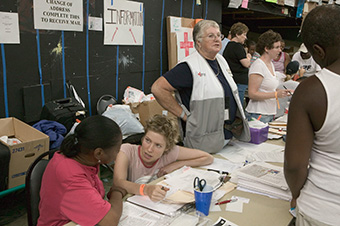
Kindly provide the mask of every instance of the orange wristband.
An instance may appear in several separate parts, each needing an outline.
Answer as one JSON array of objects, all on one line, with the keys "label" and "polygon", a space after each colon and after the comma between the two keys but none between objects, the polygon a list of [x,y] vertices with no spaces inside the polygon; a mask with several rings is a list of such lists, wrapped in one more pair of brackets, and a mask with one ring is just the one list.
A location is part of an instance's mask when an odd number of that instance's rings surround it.
[{"label": "orange wristband", "polygon": [[280,109],[279,100],[278,101],[277,91],[275,91],[275,96],[278,108],[279,109]]},{"label": "orange wristband", "polygon": [[144,191],[143,193],[145,185],[146,184],[141,184],[139,188],[139,191],[140,195],[145,196]]}]

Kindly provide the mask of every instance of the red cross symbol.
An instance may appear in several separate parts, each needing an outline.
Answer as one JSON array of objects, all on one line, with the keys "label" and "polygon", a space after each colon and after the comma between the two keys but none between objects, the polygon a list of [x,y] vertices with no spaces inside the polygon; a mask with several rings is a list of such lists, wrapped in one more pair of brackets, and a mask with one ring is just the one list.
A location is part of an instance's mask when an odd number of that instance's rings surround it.
[{"label": "red cross symbol", "polygon": [[184,42],[180,42],[180,47],[181,49],[185,49],[185,56],[188,56],[189,54],[189,48],[193,48],[193,43],[192,41],[188,41],[188,32],[184,32]]}]

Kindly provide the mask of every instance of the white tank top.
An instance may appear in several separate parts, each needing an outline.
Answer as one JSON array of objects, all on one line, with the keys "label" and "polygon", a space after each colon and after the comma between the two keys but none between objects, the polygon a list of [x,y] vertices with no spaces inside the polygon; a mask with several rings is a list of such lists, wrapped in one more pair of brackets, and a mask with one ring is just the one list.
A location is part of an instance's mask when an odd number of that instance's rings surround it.
[{"label": "white tank top", "polygon": [[322,70],[315,75],[321,82],[326,92],[327,98],[327,109],[326,118],[320,130],[316,131],[311,153],[309,174],[305,185],[301,191],[301,195],[298,199],[297,204],[301,212],[319,221],[332,225],[340,225],[340,124],[339,120],[340,106],[339,96],[340,98],[340,75],[334,73],[326,69]]}]

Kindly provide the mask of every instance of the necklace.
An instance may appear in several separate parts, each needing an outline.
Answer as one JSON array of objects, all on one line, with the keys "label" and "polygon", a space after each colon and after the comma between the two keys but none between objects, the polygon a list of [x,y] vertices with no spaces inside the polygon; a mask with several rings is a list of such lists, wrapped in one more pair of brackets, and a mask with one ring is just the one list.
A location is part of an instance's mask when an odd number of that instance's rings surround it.
[{"label": "necklace", "polygon": [[220,73],[220,70],[218,64],[217,65],[217,73],[215,73],[215,74],[217,78]]}]

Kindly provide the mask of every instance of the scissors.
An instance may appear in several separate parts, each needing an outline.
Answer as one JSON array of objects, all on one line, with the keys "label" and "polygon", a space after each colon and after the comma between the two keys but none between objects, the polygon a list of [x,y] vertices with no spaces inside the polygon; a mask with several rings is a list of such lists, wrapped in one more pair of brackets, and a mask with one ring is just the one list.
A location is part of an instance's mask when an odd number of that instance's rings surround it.
[{"label": "scissors", "polygon": [[199,191],[202,191],[206,185],[206,181],[205,179],[201,179],[200,181],[199,177],[195,177],[194,182],[194,189],[199,189]]}]

